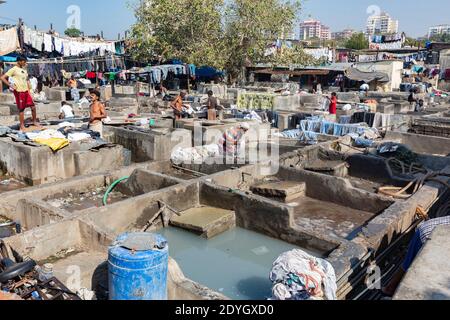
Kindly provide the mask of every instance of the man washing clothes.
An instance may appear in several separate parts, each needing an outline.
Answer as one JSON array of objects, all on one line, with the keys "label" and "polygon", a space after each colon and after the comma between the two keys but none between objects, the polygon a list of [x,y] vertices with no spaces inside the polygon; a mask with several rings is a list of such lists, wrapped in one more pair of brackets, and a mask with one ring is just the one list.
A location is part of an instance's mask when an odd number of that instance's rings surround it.
[{"label": "man washing clothes", "polygon": [[244,135],[249,131],[250,127],[249,123],[243,122],[239,126],[231,128],[225,132],[219,141],[219,147],[225,155],[234,157],[239,155],[237,154],[240,145],[243,141]]},{"label": "man washing clothes", "polygon": [[[37,119],[37,114],[35,104],[31,95],[30,92],[32,88],[29,79],[27,69],[27,61],[25,57],[17,57],[17,65],[12,68],[7,72],[0,77],[1,82],[8,86],[14,94],[19,112],[20,130],[23,131],[26,129],[25,124],[25,118],[24,113],[27,108],[31,108],[33,125],[37,127],[41,127]],[[12,79],[14,84],[10,85],[10,79]]]},{"label": "man washing clothes", "polygon": [[89,129],[93,131],[97,132],[101,135],[99,136],[102,137],[103,129],[103,120],[107,118],[105,107],[100,101],[100,92],[96,90],[92,90],[91,94],[90,95],[92,101],[91,103],[90,110],[90,114]]},{"label": "man washing clothes", "polygon": [[176,98],[171,104],[171,107],[174,111],[175,119],[178,120],[182,118],[183,109],[184,103],[184,99],[187,95],[187,92],[184,90],[182,90],[178,96]]},{"label": "man washing clothes", "polygon": [[213,121],[217,120],[217,112],[220,107],[219,104],[218,100],[214,95],[213,91],[209,91],[208,94],[207,106],[208,110],[208,120]]}]

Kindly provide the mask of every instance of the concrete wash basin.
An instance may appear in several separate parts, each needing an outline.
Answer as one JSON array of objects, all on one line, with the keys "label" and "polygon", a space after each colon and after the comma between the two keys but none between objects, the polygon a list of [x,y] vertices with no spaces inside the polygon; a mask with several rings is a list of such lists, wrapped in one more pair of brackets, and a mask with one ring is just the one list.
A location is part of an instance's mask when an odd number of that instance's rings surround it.
[{"label": "concrete wash basin", "polygon": [[[107,248],[111,240],[107,235],[99,233],[91,226],[84,224],[77,220],[67,220],[63,222],[47,225],[3,240],[12,252],[16,252],[22,257],[26,256],[31,258],[41,265],[47,263],[53,264],[54,275],[70,289],[75,291],[81,288],[86,288],[91,289],[96,279],[93,279],[95,271],[107,258]],[[75,278],[73,274],[79,274],[80,278]]]},{"label": "concrete wash basin", "polygon": [[[54,275],[71,290],[76,291],[83,287],[95,292],[97,299],[104,300],[108,298],[108,267],[107,263],[108,247],[116,236],[98,230],[95,226],[90,225],[78,220],[66,220],[61,222],[48,225],[5,239],[5,243],[11,256],[13,252],[22,257],[28,256],[40,264],[49,263],[53,264]],[[170,258],[169,263],[168,286],[168,300],[222,300],[227,298],[204,287],[186,278],[175,261]],[[68,234],[67,230],[72,230]]]},{"label": "concrete wash basin", "polygon": [[[280,218],[285,215],[279,226],[274,219],[276,217],[274,213],[269,217],[262,218],[262,212],[252,212],[250,208],[246,208],[246,215],[253,217],[247,224],[257,226],[265,219],[272,219],[272,225],[263,227],[266,232],[272,232],[270,228],[276,230],[290,242],[299,241],[296,237],[303,234],[307,234],[318,242],[294,242],[306,248],[319,249],[326,251],[333,248],[331,243],[351,240],[357,236],[364,226],[393,203],[391,199],[354,187],[347,179],[293,168],[281,167],[275,175],[264,175],[258,166],[248,166],[222,175],[218,174],[212,177],[211,181],[229,190],[235,190],[239,195],[252,193],[255,201],[261,197],[265,199],[279,210],[287,210]],[[238,226],[242,215],[240,206],[236,205]],[[202,193],[202,197],[214,197],[214,193],[208,194]],[[218,203],[213,201],[209,203]]]},{"label": "concrete wash basin", "polygon": [[123,147],[118,145],[110,148],[103,148],[96,152],[92,152],[83,148],[80,144],[74,143],[67,147],[55,153],[49,148],[45,146],[35,147],[12,141],[11,138],[0,138],[0,166],[3,172],[29,185],[39,185],[73,177],[90,174],[101,168],[105,170],[117,169],[125,164],[125,151]]},{"label": "concrete wash basin", "polygon": [[350,155],[336,151],[329,145],[315,146],[301,150],[285,157],[280,160],[282,166],[290,167],[327,175],[344,178],[354,187],[372,193],[377,193],[379,188],[383,186],[389,186],[402,187],[406,186],[413,177],[406,175],[393,172],[387,163],[387,159],[371,155],[367,155],[358,153],[350,153]]},{"label": "concrete wash basin", "polygon": [[[166,236],[170,247],[169,252],[191,283],[195,283],[211,294],[237,299],[264,299],[270,296],[271,284],[268,277],[273,261],[283,252],[300,247],[273,236],[248,228],[243,222],[246,218],[240,210],[234,210],[240,206],[219,192],[214,192],[216,201],[210,201],[209,192],[202,182],[175,185],[165,189],[144,194],[133,199],[132,204],[125,201],[113,204],[107,208],[101,208],[86,214],[81,218],[85,223],[95,225],[106,233],[116,235],[129,231],[142,231],[160,208],[158,201],[167,204],[181,215],[172,214],[171,227],[163,228],[162,219],[158,217],[154,226],[148,229],[148,232],[158,232]],[[312,250],[316,256],[324,256],[325,252],[320,250]],[[278,214],[269,206],[268,210]],[[279,232],[274,228],[274,234]],[[246,202],[251,199],[242,199]]]}]

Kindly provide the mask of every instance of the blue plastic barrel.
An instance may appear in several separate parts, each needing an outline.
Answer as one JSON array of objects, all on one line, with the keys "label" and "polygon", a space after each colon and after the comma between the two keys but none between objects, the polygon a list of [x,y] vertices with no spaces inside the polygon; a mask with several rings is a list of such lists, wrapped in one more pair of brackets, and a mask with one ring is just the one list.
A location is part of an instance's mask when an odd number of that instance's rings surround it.
[{"label": "blue plastic barrel", "polygon": [[117,238],[109,249],[108,267],[109,269],[109,296],[110,300],[167,300],[167,287],[168,259],[169,255],[168,244],[165,238],[158,234],[146,233],[125,233]]}]

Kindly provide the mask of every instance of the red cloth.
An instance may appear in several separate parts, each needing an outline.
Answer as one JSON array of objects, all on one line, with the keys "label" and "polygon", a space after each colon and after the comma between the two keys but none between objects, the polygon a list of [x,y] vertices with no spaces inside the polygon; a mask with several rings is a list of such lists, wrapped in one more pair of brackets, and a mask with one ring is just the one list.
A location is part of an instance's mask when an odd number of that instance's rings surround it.
[{"label": "red cloth", "polygon": [[87,72],[86,75],[87,78],[90,79],[95,79],[96,77],[96,73],[94,72]]},{"label": "red cloth", "polygon": [[36,106],[35,105],[34,102],[29,92],[29,91],[24,92],[20,92],[14,91],[17,107],[18,107],[19,111],[23,111],[27,108]]},{"label": "red cloth", "polygon": [[337,98],[335,97],[331,97],[331,102],[329,108],[329,113],[335,115],[337,112]]},{"label": "red cloth", "polygon": [[445,75],[444,76],[445,80],[450,80],[450,69],[446,69],[445,71]]}]

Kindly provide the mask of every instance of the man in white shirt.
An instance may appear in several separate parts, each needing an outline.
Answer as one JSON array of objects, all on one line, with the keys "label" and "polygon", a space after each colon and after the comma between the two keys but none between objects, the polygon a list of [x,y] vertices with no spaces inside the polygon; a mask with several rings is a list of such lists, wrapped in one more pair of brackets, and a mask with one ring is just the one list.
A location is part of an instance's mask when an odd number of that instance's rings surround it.
[{"label": "man in white shirt", "polygon": [[73,109],[71,105],[64,101],[61,104],[62,106],[60,110],[59,120],[60,119],[70,119],[74,118],[74,116]]},{"label": "man in white shirt", "polygon": [[361,85],[360,90],[360,91],[365,92],[369,91],[370,87],[369,84],[365,83]]}]

